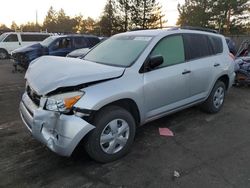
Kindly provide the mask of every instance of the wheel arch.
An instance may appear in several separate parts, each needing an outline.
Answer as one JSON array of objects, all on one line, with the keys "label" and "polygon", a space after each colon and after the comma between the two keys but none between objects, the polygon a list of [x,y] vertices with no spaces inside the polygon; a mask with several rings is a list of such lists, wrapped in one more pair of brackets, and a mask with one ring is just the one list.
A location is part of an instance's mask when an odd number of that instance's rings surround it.
[{"label": "wheel arch", "polygon": [[5,52],[6,52],[7,56],[9,56],[10,55],[6,49],[1,47],[0,48],[0,52],[1,50]]},{"label": "wheel arch", "polygon": [[104,108],[108,106],[118,106],[122,108],[123,108],[129,112],[130,112],[133,117],[135,121],[137,126],[140,125],[141,121],[141,118],[138,106],[134,100],[129,98],[123,98],[125,99],[120,99],[107,104],[98,110],[97,112]]},{"label": "wheel arch", "polygon": [[218,81],[222,81],[225,85],[226,86],[226,90],[228,90],[229,86],[229,80],[230,80],[228,75],[227,74],[223,74],[225,75],[220,76],[215,83]]}]

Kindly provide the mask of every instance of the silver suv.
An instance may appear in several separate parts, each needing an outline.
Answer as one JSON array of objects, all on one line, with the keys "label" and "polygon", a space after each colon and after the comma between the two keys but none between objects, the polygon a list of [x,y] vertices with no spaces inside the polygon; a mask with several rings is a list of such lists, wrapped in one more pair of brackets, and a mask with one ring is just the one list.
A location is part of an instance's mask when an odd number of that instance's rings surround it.
[{"label": "silver suv", "polygon": [[168,30],[151,30],[127,32],[113,36],[92,49],[83,59],[79,59],[44,56],[32,62],[25,76],[27,83],[20,105],[21,116],[25,124],[35,138],[45,144],[53,151],[64,156],[70,156],[77,146],[83,147],[92,158],[100,162],[108,162],[118,159],[127,153],[133,142],[135,135],[136,127],[156,119],[191,106],[201,104],[202,109],[210,113],[215,113],[219,111],[223,104],[226,91],[231,87],[235,76],[233,60],[230,56],[225,38],[221,35],[207,32],[184,29],[172,29]]}]

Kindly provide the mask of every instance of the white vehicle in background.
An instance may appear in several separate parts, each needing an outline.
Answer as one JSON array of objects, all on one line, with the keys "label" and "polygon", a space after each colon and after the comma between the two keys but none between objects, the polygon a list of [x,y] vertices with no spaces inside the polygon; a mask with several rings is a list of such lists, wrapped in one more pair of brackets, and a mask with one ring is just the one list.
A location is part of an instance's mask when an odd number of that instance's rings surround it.
[{"label": "white vehicle in background", "polygon": [[31,45],[35,43],[43,41],[43,40],[52,35],[53,34],[48,33],[30,32],[8,32],[6,33],[2,33],[4,34],[0,35],[0,59],[6,59],[12,51],[16,49],[24,46]]}]

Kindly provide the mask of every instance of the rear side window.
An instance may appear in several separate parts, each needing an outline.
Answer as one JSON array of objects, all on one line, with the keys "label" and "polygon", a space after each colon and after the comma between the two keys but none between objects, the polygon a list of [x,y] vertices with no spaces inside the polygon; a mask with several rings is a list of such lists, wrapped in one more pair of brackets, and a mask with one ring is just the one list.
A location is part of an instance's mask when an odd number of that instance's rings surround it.
[{"label": "rear side window", "polygon": [[78,37],[74,38],[75,49],[76,48],[83,48],[88,47],[86,39],[82,37]]},{"label": "rear side window", "polygon": [[44,40],[48,37],[50,36],[45,34],[41,35],[37,34],[36,35],[32,34],[21,34],[22,41],[25,42],[35,41],[39,41],[39,42]]},{"label": "rear side window", "polygon": [[209,39],[213,49],[213,54],[218,54],[223,52],[223,46],[222,41],[220,37],[212,36],[208,36]]},{"label": "rear side window", "polygon": [[90,45],[90,47],[92,47],[96,45],[96,44],[100,42],[100,39],[94,37],[90,37],[88,38]]},{"label": "rear side window", "polygon": [[159,55],[163,56],[164,61],[161,67],[182,63],[185,61],[185,55],[183,41],[182,36],[176,35],[174,36],[170,36],[163,39],[157,44],[151,54],[151,56]]},{"label": "rear side window", "polygon": [[18,42],[18,39],[16,34],[12,34],[8,35],[5,39],[4,42]]},{"label": "rear side window", "polygon": [[209,56],[213,54],[211,46],[207,36],[206,35],[198,34],[184,34],[184,41],[186,54],[186,58],[187,60],[191,60],[200,58]]}]

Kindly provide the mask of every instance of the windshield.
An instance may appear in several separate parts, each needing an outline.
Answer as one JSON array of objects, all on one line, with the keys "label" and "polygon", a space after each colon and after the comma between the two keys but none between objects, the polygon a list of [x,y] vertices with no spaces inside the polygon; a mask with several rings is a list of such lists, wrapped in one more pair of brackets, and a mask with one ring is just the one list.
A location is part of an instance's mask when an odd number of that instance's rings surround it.
[{"label": "windshield", "polygon": [[8,35],[6,33],[2,33],[4,34],[0,35],[0,42],[4,40],[3,39]]},{"label": "windshield", "polygon": [[145,48],[149,42],[152,38],[153,37],[147,36],[129,36],[125,35],[127,36],[115,36],[101,43],[88,53],[84,58],[86,60],[95,62],[114,66],[127,67],[131,65],[139,56],[140,54]]},{"label": "windshield", "polygon": [[50,44],[54,41],[56,37],[55,36],[51,36],[47,38],[40,43],[41,45],[45,47],[49,47]]}]

